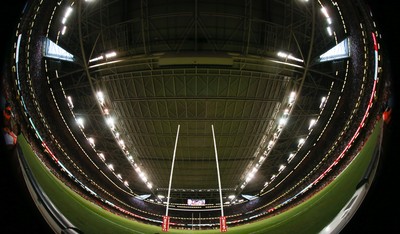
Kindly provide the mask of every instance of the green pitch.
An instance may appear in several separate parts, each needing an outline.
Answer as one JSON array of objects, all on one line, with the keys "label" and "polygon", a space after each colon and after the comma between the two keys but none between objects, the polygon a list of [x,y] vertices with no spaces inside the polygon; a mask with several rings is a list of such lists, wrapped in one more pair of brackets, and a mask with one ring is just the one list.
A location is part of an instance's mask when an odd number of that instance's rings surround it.
[{"label": "green pitch", "polygon": [[[228,233],[257,233],[264,234],[271,233],[275,234],[284,233],[308,234],[313,233],[317,233],[325,227],[336,215],[348,201],[354,193],[358,184],[372,159],[373,153],[380,136],[383,121],[379,121],[376,126],[365,145],[356,158],[340,176],[323,190],[316,194],[304,203],[276,216],[235,227],[228,227]],[[23,135],[20,135],[18,139],[19,144],[35,178],[40,185],[42,189],[60,212],[74,225],[84,233],[120,234],[125,233],[162,233],[161,226],[150,225],[119,216],[107,211],[96,205],[82,198],[59,180],[45,167],[33,152]],[[194,231],[186,230],[179,230],[171,228],[168,233],[194,233],[198,234],[209,233],[220,233],[219,229],[217,230],[198,230]]]}]

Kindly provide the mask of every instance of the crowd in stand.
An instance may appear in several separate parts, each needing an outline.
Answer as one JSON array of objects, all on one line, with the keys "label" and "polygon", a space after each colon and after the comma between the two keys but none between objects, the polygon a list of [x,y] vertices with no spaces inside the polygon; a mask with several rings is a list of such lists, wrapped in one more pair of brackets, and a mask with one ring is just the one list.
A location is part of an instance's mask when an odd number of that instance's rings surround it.
[{"label": "crowd in stand", "polygon": [[2,131],[2,135],[4,139],[5,145],[8,151],[12,150],[16,145],[17,141],[17,138],[20,133],[20,127],[19,123],[15,122],[13,117],[12,116],[12,108],[9,102],[5,100],[4,106],[2,102],[3,118]]}]

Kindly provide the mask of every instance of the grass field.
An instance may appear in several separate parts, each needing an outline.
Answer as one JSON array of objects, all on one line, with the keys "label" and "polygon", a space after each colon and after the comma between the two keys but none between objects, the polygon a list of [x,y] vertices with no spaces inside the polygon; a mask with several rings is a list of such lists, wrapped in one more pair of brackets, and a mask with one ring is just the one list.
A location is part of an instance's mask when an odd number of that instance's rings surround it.
[{"label": "grass field", "polygon": [[[298,234],[307,233],[317,233],[325,227],[336,215],[353,195],[358,184],[372,159],[374,148],[379,138],[383,122],[379,122],[363,148],[347,169],[342,172],[336,179],[323,190],[316,194],[308,200],[300,205],[288,211],[270,218],[235,227],[228,227],[228,233],[259,233],[265,234],[272,233],[276,234],[283,233],[294,233]],[[72,223],[84,233],[109,234],[136,233],[162,233],[161,226],[149,225],[115,215],[84,199],[56,178],[41,162],[33,152],[23,135],[19,135],[18,141],[24,155],[33,173],[35,178],[40,185],[42,189],[61,213]],[[203,230],[199,231],[179,230],[171,228],[168,233],[219,233],[219,230]]]}]

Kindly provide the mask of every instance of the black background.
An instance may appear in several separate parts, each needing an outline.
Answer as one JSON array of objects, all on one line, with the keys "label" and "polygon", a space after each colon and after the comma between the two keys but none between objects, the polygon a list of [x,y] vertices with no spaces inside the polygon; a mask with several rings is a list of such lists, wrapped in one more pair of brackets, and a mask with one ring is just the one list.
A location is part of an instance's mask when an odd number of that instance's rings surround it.
[{"label": "black background", "polygon": [[[19,234],[24,233],[40,234],[55,233],[47,223],[37,208],[24,183],[23,179],[16,156],[5,150],[4,141],[1,141],[0,158],[0,211],[1,215],[0,220],[0,233],[15,233]],[[8,1],[1,1],[0,14],[0,41],[0,81],[3,82],[3,70],[5,61],[9,59],[12,51],[15,38],[15,32],[23,7],[27,1],[20,0]],[[0,84],[1,90],[3,90],[3,83]],[[0,140],[3,140],[1,135]]]},{"label": "black background", "polygon": [[388,132],[386,135],[385,147],[375,180],[372,184],[368,193],[360,207],[349,223],[342,232],[346,234],[357,233],[400,233],[400,217],[399,194],[398,190],[399,186],[399,173],[400,165],[398,164],[400,155],[399,149],[400,145],[399,124],[399,96],[400,61],[399,56],[400,52],[400,48],[399,44],[400,40],[399,31],[400,27],[399,12],[397,7],[391,2],[383,0],[367,0],[366,3],[370,6],[379,29],[382,35],[382,49],[384,46],[384,56],[390,59],[391,67],[391,74],[393,86],[393,91],[395,102],[391,122],[387,128]]},{"label": "black background", "polygon": [[[400,169],[398,162],[400,144],[398,113],[399,74],[400,63],[399,58],[400,53],[399,46],[400,39],[398,35],[400,27],[399,12],[393,2],[382,0],[366,0],[367,4],[371,7],[373,14],[382,35],[381,43],[384,47],[385,59],[390,58],[393,87],[393,92],[395,96],[395,107],[392,114],[392,119],[387,129],[389,134],[386,135],[385,146],[377,174],[364,201],[347,226],[343,229],[342,233],[400,233],[400,223],[399,194],[398,189],[399,185],[399,176],[395,171]],[[8,233],[48,233],[49,229],[40,214],[32,203],[32,199],[26,195],[26,188],[17,184],[21,182],[12,172],[15,165],[4,155],[0,155],[0,162],[1,182],[0,187],[2,215],[8,217],[5,219],[1,218],[0,228],[1,232]],[[3,1],[0,10],[1,24],[0,65],[3,70],[4,61],[10,54],[15,37],[13,35],[21,13],[26,1],[20,0]]]}]

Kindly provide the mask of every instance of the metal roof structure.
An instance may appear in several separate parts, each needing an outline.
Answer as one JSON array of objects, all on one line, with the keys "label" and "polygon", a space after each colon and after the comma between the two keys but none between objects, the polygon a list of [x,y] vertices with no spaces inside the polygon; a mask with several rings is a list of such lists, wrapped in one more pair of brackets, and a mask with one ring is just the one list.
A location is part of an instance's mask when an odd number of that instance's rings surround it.
[{"label": "metal roof structure", "polygon": [[[112,193],[119,189],[129,196],[151,195],[167,195],[175,144],[178,135],[171,187],[171,198],[179,204],[190,198],[205,199],[211,204],[219,203],[216,155],[217,151],[223,197],[245,195],[262,196],[275,190],[279,192],[305,182],[303,178],[311,178],[327,168],[324,162],[333,162],[337,157],[337,151],[353,121],[365,111],[363,103],[370,98],[365,79],[372,78],[373,39],[364,33],[373,27],[369,20],[360,29],[358,24],[366,17],[365,9],[354,10],[352,6],[359,4],[342,1],[258,0],[202,1],[162,1],[140,0],[78,1],[66,0],[56,2],[42,1],[29,8],[29,18],[25,18],[22,31],[28,33],[31,19],[37,19],[38,30],[21,39],[33,38],[48,42],[29,50],[32,55],[20,55],[26,59],[44,54],[40,64],[42,75],[41,87],[48,86],[53,98],[50,109],[59,111],[48,111],[43,98],[39,108],[54,131],[64,132],[54,138],[68,150],[59,160],[70,157],[84,173],[113,184],[105,189]],[[212,127],[214,126],[216,149],[213,140]],[[55,118],[62,126],[51,123]],[[82,121],[80,128],[77,122]]]}]

